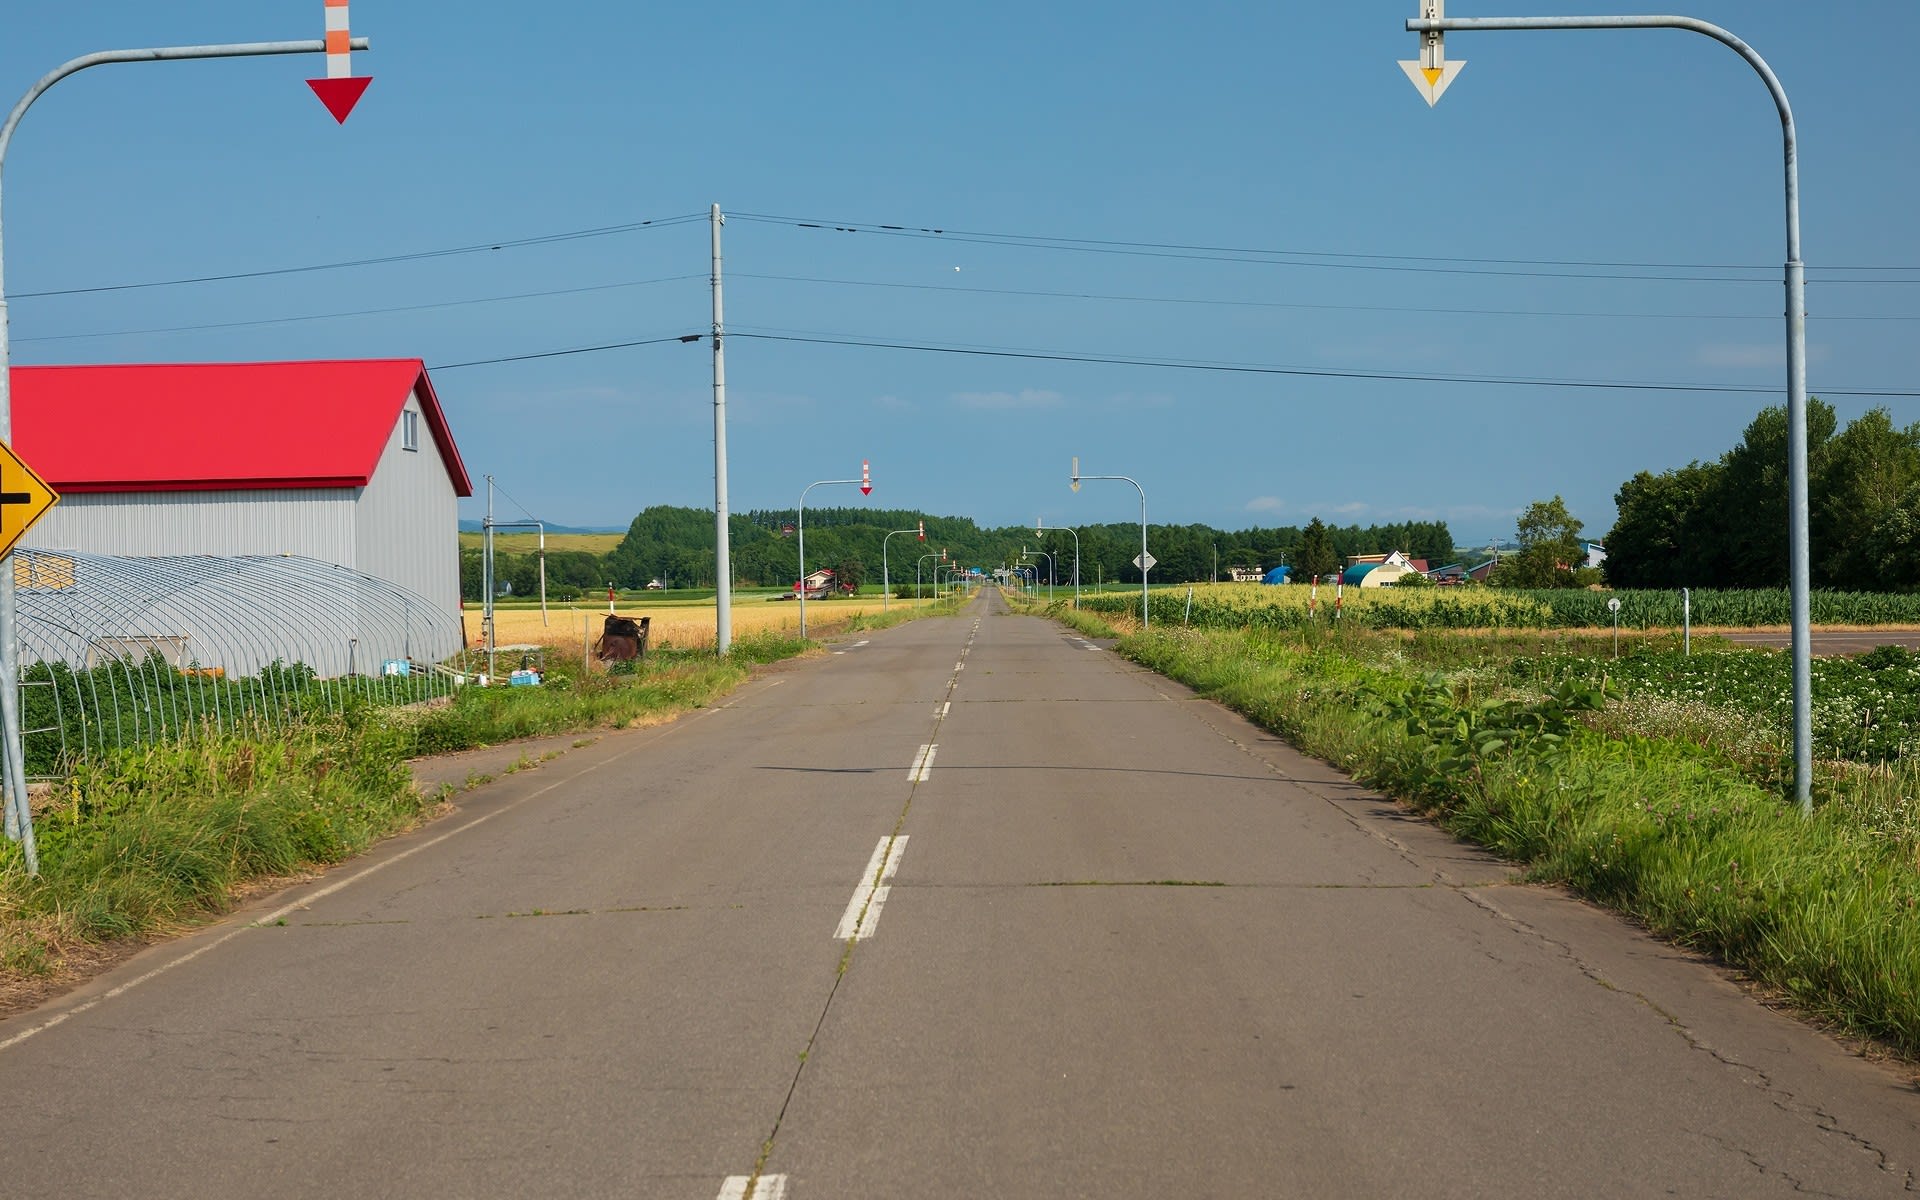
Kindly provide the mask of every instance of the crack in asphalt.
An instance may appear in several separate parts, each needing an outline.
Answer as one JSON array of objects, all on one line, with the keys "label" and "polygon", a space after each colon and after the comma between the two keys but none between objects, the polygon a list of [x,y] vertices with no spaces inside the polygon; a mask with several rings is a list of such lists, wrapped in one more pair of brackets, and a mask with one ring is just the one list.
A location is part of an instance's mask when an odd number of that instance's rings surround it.
[{"label": "crack in asphalt", "polygon": [[[802,1051],[785,1095],[744,1189],[744,1200],[753,1200],[760,1180],[775,1148],[784,1120],[842,983],[850,972],[858,942],[858,930],[864,925],[868,912],[921,784],[918,778],[910,780],[905,801],[886,840],[886,851],[878,856],[868,895],[853,925],[854,932],[845,941],[833,982],[825,998],[819,1015]],[[943,706],[933,718],[927,737],[928,744],[936,742],[939,729],[948,718],[952,696],[960,679],[957,666],[943,695]],[[963,664],[979,632],[981,617],[976,617],[960,652],[959,661]]]},{"label": "crack in asphalt", "polygon": [[[1914,1170],[1896,1167],[1888,1152],[1871,1141],[1843,1127],[1838,1117],[1798,1098],[1763,1069],[1737,1059],[1701,1039],[1685,1022],[1642,991],[1621,988],[1581,957],[1567,941],[1550,936],[1532,924],[1498,907],[1483,896],[1471,894],[1465,889],[1452,889],[1514,930],[1554,950],[1590,982],[1608,991],[1625,996],[1661,1019],[1686,1046],[1734,1072],[1748,1086],[1759,1090],[1778,1111],[1794,1117],[1812,1117],[1820,1131],[1839,1136],[1874,1158],[1876,1169],[1901,1178],[1904,1191],[1920,1191]],[[1797,1191],[1806,1191],[1801,1181],[1781,1171],[1773,1171],[1791,1182]],[[1815,1195],[1830,1195],[1823,1192],[1810,1192]]]}]

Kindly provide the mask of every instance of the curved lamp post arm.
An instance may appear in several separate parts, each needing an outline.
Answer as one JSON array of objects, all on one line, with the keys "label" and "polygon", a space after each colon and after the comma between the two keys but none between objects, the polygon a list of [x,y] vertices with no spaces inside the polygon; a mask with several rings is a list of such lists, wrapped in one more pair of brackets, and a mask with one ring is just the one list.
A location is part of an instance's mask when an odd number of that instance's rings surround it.
[{"label": "curved lamp post arm", "polygon": [[799,636],[804,640],[807,636],[806,613],[807,573],[805,569],[804,544],[804,503],[807,495],[814,487],[836,485],[862,485],[863,481],[858,479],[845,480],[827,480],[815,481],[803,489],[799,504],[797,518],[799,573],[798,589],[799,611]]},{"label": "curved lamp post arm", "polygon": [[[12,573],[0,574],[0,736],[4,736],[4,799],[0,799],[7,836],[20,838],[30,875],[38,875],[38,864],[25,788],[15,650],[15,594]],[[103,51],[80,56],[61,64],[30,87],[0,124],[0,178],[4,177],[5,156],[18,125],[30,107],[52,86],[74,73],[95,66],[116,63],[328,52],[324,39],[298,41],[173,47]],[[4,287],[4,255],[0,252],[0,441],[12,441],[11,418],[9,319]],[[351,49],[364,50],[370,47],[366,37],[349,39]]]},{"label": "curved lamp post arm", "polygon": [[1123,475],[1074,475],[1073,480],[1074,484],[1084,480],[1112,480],[1123,481],[1133,485],[1140,494],[1141,516],[1142,613],[1142,628],[1147,628],[1149,624],[1147,549],[1147,505],[1143,487],[1136,480]]},{"label": "curved lamp post arm", "polygon": [[1078,608],[1080,597],[1080,547],[1077,530],[1070,527],[1050,527],[1037,523],[1035,532],[1052,531],[1062,531],[1067,532],[1073,537],[1075,549],[1074,562],[1074,608]]},{"label": "curved lamp post arm", "polygon": [[893,536],[905,533],[919,533],[918,529],[889,531],[883,538],[883,611],[887,610],[889,603],[890,585],[887,566],[888,543]]},{"label": "curved lamp post arm", "polygon": [[1406,30],[1422,34],[1458,31],[1575,30],[1666,28],[1698,33],[1723,43],[1742,57],[1763,80],[1778,109],[1783,134],[1787,251],[1785,267],[1790,498],[1789,509],[1793,737],[1796,799],[1802,814],[1811,815],[1812,742],[1810,620],[1810,542],[1808,504],[1805,338],[1805,274],[1801,246],[1796,124],[1784,88],[1766,61],[1739,37],[1722,27],[1694,18],[1675,15],[1622,15],[1616,16],[1409,18]]}]

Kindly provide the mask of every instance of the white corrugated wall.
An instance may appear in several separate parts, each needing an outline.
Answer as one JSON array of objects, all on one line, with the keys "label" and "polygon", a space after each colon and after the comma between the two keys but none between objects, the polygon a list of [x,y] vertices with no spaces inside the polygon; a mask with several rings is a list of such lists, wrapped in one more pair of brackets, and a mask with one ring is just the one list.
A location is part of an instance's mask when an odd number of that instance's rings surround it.
[{"label": "white corrugated wall", "polygon": [[21,544],[34,548],[136,556],[191,554],[232,555],[292,554],[352,565],[355,537],[352,493],[343,489],[287,489],[271,491],[226,491],[67,495],[26,534]]},{"label": "white corrugated wall", "polygon": [[[418,448],[410,450],[403,445],[406,414],[399,417],[368,485],[360,490],[354,509],[355,566],[360,572],[387,580],[423,598],[442,611],[459,615],[459,562],[457,499],[450,476],[423,414],[418,395],[410,395],[404,408],[415,414]],[[414,647],[412,657],[435,661],[459,650],[458,645]]]}]

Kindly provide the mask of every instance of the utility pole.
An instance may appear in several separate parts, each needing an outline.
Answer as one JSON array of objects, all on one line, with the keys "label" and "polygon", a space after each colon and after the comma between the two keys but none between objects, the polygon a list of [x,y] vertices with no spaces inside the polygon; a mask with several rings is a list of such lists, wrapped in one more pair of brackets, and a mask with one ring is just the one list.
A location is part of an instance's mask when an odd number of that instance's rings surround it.
[{"label": "utility pole", "polygon": [[710,211],[711,234],[712,340],[713,360],[716,562],[716,652],[723,658],[729,653],[731,642],[731,582],[727,463],[721,233],[724,220],[719,205],[715,202]]}]

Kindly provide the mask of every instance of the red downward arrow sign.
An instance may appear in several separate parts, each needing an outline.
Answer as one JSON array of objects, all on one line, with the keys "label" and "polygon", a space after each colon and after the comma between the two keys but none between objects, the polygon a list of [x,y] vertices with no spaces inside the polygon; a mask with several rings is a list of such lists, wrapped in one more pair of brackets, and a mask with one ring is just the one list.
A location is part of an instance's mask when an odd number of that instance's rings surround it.
[{"label": "red downward arrow sign", "polygon": [[343,124],[363,95],[371,81],[371,76],[361,77],[347,77],[307,80],[309,86],[339,123]]}]

